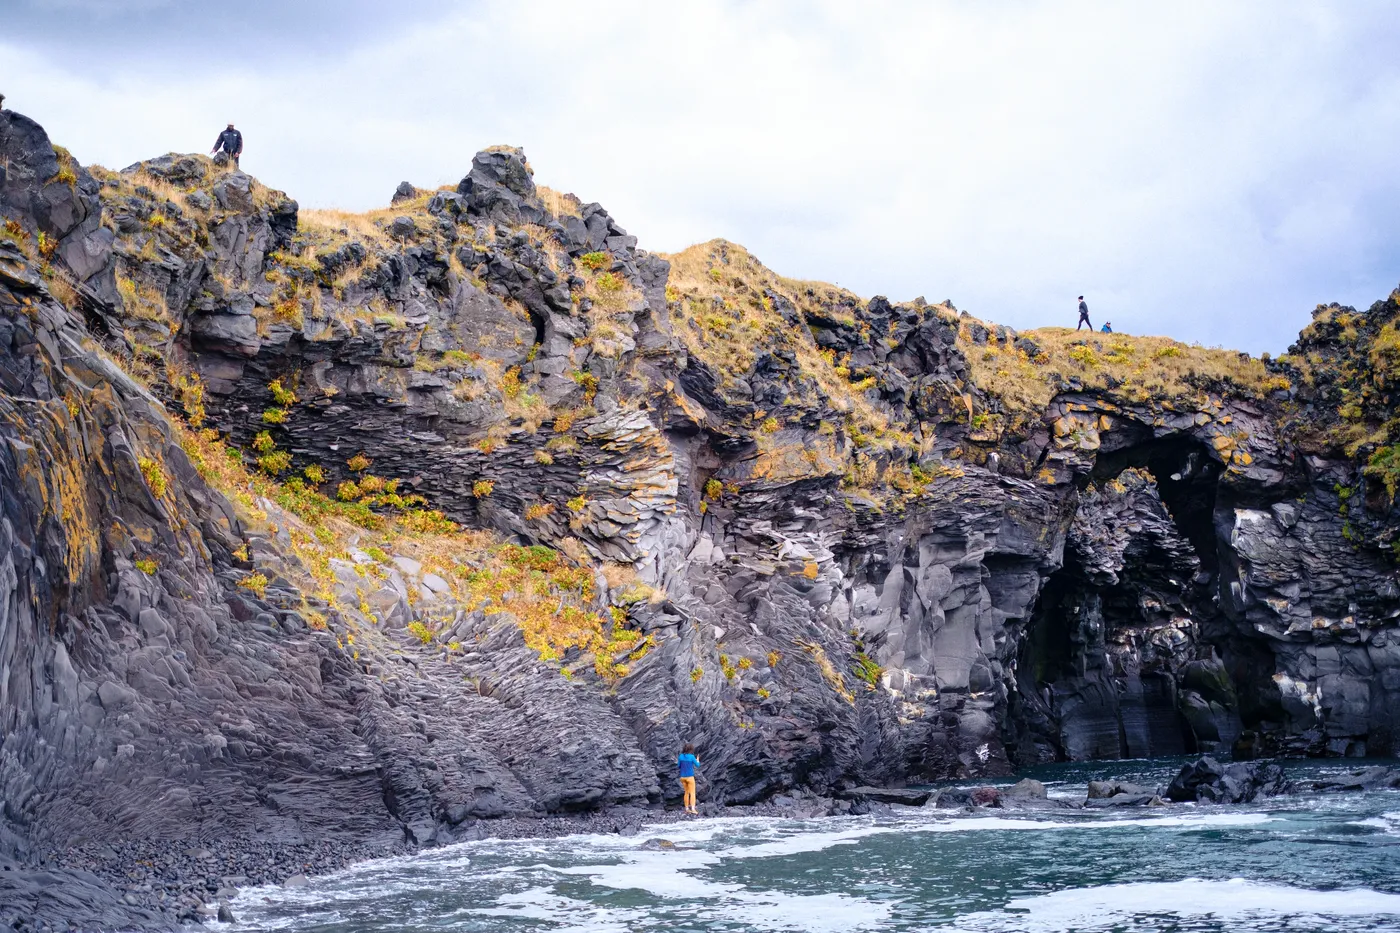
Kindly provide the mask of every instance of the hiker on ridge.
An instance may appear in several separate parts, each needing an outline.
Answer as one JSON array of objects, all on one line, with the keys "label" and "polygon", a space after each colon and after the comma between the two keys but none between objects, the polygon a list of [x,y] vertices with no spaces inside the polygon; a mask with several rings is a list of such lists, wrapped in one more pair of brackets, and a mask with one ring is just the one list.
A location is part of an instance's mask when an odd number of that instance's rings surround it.
[{"label": "hiker on ridge", "polygon": [[236,129],[231,121],[225,130],[220,133],[210,154],[214,155],[221,150],[227,153],[237,168],[243,145],[243,139],[241,133]]},{"label": "hiker on ridge", "polygon": [[1100,329],[1102,333],[1113,333],[1111,322],[1106,322]]},{"label": "hiker on ridge", "polygon": [[1092,332],[1093,328],[1089,318],[1088,308],[1083,296],[1081,295],[1078,300],[1079,320],[1076,330],[1077,331],[1083,326],[1087,325]]}]

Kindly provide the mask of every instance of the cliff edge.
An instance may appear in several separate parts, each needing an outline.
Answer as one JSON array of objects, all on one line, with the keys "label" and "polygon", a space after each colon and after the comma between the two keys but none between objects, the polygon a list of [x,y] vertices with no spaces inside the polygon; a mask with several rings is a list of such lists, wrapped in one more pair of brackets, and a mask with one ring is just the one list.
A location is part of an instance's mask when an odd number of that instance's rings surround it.
[{"label": "cliff edge", "polygon": [[503,146],[478,153],[459,185],[429,192],[402,184],[388,208],[361,214],[308,210],[224,163],[175,153],[115,171],[80,165],[25,116],[0,111],[0,489],[0,792],[0,918],[12,923],[160,929],[193,918],[224,888],[482,833],[491,818],[659,806],[678,797],[672,758],[685,740],[700,747],[704,800],[744,803],[798,787],[815,791],[1002,773],[1033,762],[1235,750],[1238,755],[1395,755],[1400,691],[1395,495],[1400,473],[1393,401],[1400,292],[1365,312],[1323,306],[1287,356],[1271,361],[1149,337],[1008,329],[921,299],[901,304],[778,276],[737,245],[716,240],[668,257],[649,253],[599,205],[537,186],[523,152]]}]

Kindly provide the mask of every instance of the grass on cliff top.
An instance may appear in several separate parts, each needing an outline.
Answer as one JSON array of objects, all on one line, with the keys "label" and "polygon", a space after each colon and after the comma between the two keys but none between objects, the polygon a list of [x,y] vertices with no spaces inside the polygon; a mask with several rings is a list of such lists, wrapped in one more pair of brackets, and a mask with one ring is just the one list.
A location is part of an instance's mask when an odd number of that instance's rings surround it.
[{"label": "grass on cliff top", "polygon": [[1339,305],[1319,306],[1290,353],[1278,359],[1296,368],[1301,382],[1321,389],[1330,402],[1323,410],[1334,412],[1336,417],[1301,420],[1294,425],[1300,440],[1313,445],[1339,448],[1348,456],[1355,456],[1362,448],[1381,447],[1369,456],[1367,474],[1381,477],[1393,497],[1400,475],[1400,448],[1390,446],[1400,439],[1400,418],[1396,417],[1391,399],[1400,383],[1400,289],[1395,289],[1387,299],[1374,303],[1367,312]]},{"label": "grass on cliff top", "polygon": [[[162,199],[174,201],[184,209],[194,210],[188,203],[187,196],[201,190],[212,197],[215,184],[224,176],[236,170],[232,165],[221,167],[210,157],[201,153],[168,153],[175,158],[193,158],[204,165],[206,176],[197,184],[177,184],[147,171],[142,167],[129,174],[94,164],[87,169],[99,181],[112,183],[114,188],[103,187],[103,196],[110,198],[114,192],[121,195],[133,194],[136,186],[144,186]],[[262,184],[256,177],[249,175],[251,197],[258,208],[266,208],[287,201],[286,193]]]},{"label": "grass on cliff top", "polygon": [[389,247],[394,241],[385,228],[396,218],[402,216],[413,218],[420,223],[420,231],[430,229],[423,224],[435,225],[436,221],[427,211],[428,202],[439,192],[454,192],[455,186],[447,185],[431,190],[420,190],[416,197],[383,207],[356,212],[330,208],[317,208],[301,209],[298,213],[298,232],[321,236],[337,245],[351,239],[359,238],[373,245]]},{"label": "grass on cliff top", "polygon": [[959,344],[967,359],[974,383],[988,394],[998,397],[1009,412],[1042,413],[1055,394],[1068,388],[1071,379],[1077,379],[1084,388],[1104,390],[1129,402],[1190,399],[1200,395],[1199,381],[1230,383],[1243,393],[1256,396],[1288,387],[1287,379],[1268,373],[1262,361],[1239,352],[1186,344],[1165,337],[1079,332],[1063,327],[1047,327],[1019,333],[1039,346],[1041,352],[1033,358],[1011,344],[998,345],[993,338],[984,346],[973,343],[967,321],[961,326]]},{"label": "grass on cliff top", "polygon": [[899,440],[886,415],[865,395],[871,384],[855,377],[831,354],[818,347],[809,328],[789,324],[774,306],[768,292],[788,299],[803,319],[815,315],[855,324],[853,311],[864,302],[853,293],[833,285],[784,278],[772,272],[742,247],[723,240],[713,240],[664,257],[672,263],[667,292],[674,331],[691,352],[710,366],[725,382],[748,375],[759,353],[776,350],[792,351],[802,374],[814,383],[821,397],[792,397],[788,403],[798,407],[813,407],[822,399],[845,417],[867,442],[877,446]]},{"label": "grass on cliff top", "polygon": [[[864,425],[881,425],[884,419],[864,397],[862,381],[828,353],[823,355],[806,329],[795,329],[782,320],[763,293],[767,290],[788,297],[804,318],[816,315],[857,324],[851,313],[865,302],[850,291],[826,283],[792,280],[774,274],[740,246],[717,239],[665,257],[672,263],[670,286],[675,330],[693,353],[724,375],[740,376],[749,372],[758,353],[765,349],[787,349],[796,353],[804,373],[813,377],[838,411],[853,412]],[[1128,401],[1143,402],[1153,398],[1173,400],[1199,396],[1199,382],[1230,383],[1244,394],[1259,395],[1288,386],[1286,380],[1267,371],[1261,360],[1233,351],[1182,343],[1166,337],[1107,334],[1050,327],[1021,332],[1041,348],[1034,360],[1012,345],[977,345],[971,340],[970,319],[963,318],[958,345],[967,359],[974,384],[1000,400],[1009,413],[1037,415],[1075,378],[1083,388],[1106,390]],[[934,309],[954,321],[956,312]]]}]

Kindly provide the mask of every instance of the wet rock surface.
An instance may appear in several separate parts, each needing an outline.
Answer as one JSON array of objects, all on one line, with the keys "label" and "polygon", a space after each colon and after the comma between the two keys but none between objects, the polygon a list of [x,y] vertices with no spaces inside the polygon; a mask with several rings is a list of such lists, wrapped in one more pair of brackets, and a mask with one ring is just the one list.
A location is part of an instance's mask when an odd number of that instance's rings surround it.
[{"label": "wet rock surface", "polygon": [[1249,803],[1260,796],[1272,796],[1287,792],[1289,788],[1281,767],[1273,762],[1245,762],[1223,765],[1207,755],[1184,768],[1166,789],[1166,797],[1177,802],[1192,801],[1212,803]]},{"label": "wet rock surface", "polygon": [[[750,276],[752,260],[731,244],[706,244],[699,290],[682,267],[697,255],[650,255],[601,206],[539,188],[519,149],[480,152],[459,185],[434,192],[400,184],[391,207],[357,222],[315,219],[250,176],[198,156],[170,154],[115,172],[82,168],[26,117],[3,110],[0,265],[0,654],[0,919],[14,927],[157,929],[220,914],[219,899],[243,884],[287,883],[361,859],[487,835],[627,832],[675,815],[674,753],[688,740],[700,747],[703,812],[754,802],[762,813],[809,817],[901,806],[1059,808],[1041,787],[905,790],[918,781],[1003,775],[1036,761],[1228,751],[1252,755],[1393,753],[1400,703],[1400,612],[1385,475],[1335,446],[1298,444],[1300,418],[1323,418],[1327,391],[1294,386],[1271,397],[1202,384],[1190,398],[1132,398],[1065,382],[1042,413],[1015,422],[1004,399],[973,380],[968,355],[1003,348],[1037,359],[1049,343],[961,316],[949,304],[895,303]],[[337,501],[405,514],[412,498],[526,556],[568,554],[580,603],[642,646],[609,671],[580,646],[544,651],[519,618],[459,588],[488,563],[461,567],[342,528],[331,556],[302,547],[322,533],[291,488],[290,477]],[[1278,792],[1277,766],[1201,761],[1171,786],[1179,799],[1219,802]],[[191,438],[201,420],[239,459],[285,484],[262,498],[224,492]],[[1161,788],[1091,787],[1089,806],[1152,805]],[[1299,343],[1312,360],[1339,360],[1332,310]],[[1379,336],[1393,301],[1362,329]]]}]

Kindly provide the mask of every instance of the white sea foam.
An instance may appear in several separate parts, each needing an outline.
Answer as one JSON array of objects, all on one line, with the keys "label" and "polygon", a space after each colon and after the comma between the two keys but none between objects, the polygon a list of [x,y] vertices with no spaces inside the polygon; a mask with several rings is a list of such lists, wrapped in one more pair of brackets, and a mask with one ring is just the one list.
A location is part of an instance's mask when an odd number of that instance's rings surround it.
[{"label": "white sea foam", "polygon": [[1157,928],[1151,918],[1209,918],[1225,921],[1288,917],[1316,918],[1325,929],[1325,918],[1400,916],[1400,896],[1367,889],[1321,891],[1235,879],[1228,881],[1185,880],[1173,882],[1143,882],[1070,889],[1040,896],[1012,899],[1003,910],[979,912],[958,918],[952,928],[970,933],[1053,933],[1066,930],[1085,931],[1126,928],[1147,930]]},{"label": "white sea foam", "polygon": [[[906,909],[899,900],[876,900],[869,885],[854,893],[844,886],[803,883],[799,893],[768,889],[741,867],[717,874],[727,863],[801,856],[893,834],[1161,831],[1165,833],[1252,826],[1289,818],[1283,814],[1177,806],[1161,810],[1017,812],[964,814],[932,809],[904,811],[897,816],[867,816],[808,821],[750,817],[700,820],[646,828],[641,836],[602,834],[518,841],[486,840],[360,865],[293,890],[266,888],[241,893],[233,907],[261,930],[296,930],[310,923],[344,923],[375,914],[374,902],[398,900],[396,920],[417,920],[419,910],[441,910],[431,918],[446,930],[482,922],[573,933],[607,933],[654,928],[660,917],[683,918],[683,927],[838,933],[884,928]],[[979,933],[1048,933],[1061,930],[1157,929],[1144,916],[1207,918],[1205,924],[1252,917],[1400,917],[1400,896],[1365,890],[1324,892],[1263,883],[1186,880],[1073,889],[1009,901],[1003,908],[964,916],[931,928]],[[1400,833],[1400,810],[1355,822]],[[586,892],[588,885],[639,894],[598,898]],[[430,890],[446,895],[437,905],[412,895]],[[754,866],[753,876],[783,875],[787,869]],[[1020,847],[1014,840],[987,838],[986,845]],[[656,836],[672,841],[673,847],[646,846]],[[884,896],[904,894],[897,883]]]},{"label": "white sea foam", "polygon": [[491,916],[516,920],[534,920],[554,924],[548,928],[555,933],[631,933],[646,916],[642,910],[604,908],[579,900],[562,896],[544,887],[498,896],[495,906],[482,908],[469,908],[457,912],[464,915]]}]

